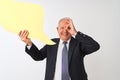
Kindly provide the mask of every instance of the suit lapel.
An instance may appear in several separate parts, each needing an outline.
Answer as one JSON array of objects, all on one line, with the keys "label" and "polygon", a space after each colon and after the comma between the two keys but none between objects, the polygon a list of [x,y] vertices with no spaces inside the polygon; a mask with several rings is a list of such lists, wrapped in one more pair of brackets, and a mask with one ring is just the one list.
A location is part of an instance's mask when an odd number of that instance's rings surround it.
[{"label": "suit lapel", "polygon": [[74,38],[72,37],[70,42],[69,45],[68,57],[68,61],[70,65],[71,56],[72,58],[73,51],[76,45],[76,42]]},{"label": "suit lapel", "polygon": [[51,46],[53,46],[51,52],[52,50],[53,56],[52,54],[52,59],[55,67],[57,57],[57,53],[59,41],[59,39],[55,39],[54,42],[57,44],[53,45]]}]

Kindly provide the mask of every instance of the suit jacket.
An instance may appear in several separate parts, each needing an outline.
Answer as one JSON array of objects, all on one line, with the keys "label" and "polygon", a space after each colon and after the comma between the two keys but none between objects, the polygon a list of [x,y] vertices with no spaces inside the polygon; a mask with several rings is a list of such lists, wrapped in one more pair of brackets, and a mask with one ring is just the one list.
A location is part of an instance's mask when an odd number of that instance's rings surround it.
[{"label": "suit jacket", "polygon": [[[69,62],[68,60],[69,64],[69,73],[71,80],[87,80],[87,76],[84,66],[84,59],[85,55],[89,54],[96,51],[100,48],[99,44],[97,42],[87,35],[84,34],[80,32],[79,31],[75,37],[74,39],[72,36],[69,46],[68,56]],[[26,46],[26,51],[33,59],[37,61],[42,60],[46,58],[46,69],[45,80],[53,80],[54,78],[55,70],[55,66],[56,62],[57,52],[59,41],[60,39],[58,38],[53,39],[53,41],[57,43],[54,45],[46,45],[41,49],[39,50],[33,43],[29,51]]]}]

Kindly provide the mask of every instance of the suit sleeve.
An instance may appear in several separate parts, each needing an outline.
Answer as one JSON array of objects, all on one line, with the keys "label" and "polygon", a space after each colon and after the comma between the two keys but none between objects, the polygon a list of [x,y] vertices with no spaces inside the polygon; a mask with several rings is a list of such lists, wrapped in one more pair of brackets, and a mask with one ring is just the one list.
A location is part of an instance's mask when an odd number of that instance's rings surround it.
[{"label": "suit sleeve", "polygon": [[47,54],[47,46],[45,46],[41,49],[39,50],[33,43],[30,49],[27,48],[27,46],[25,46],[25,50],[33,59],[37,61],[42,60],[45,58],[46,58]]},{"label": "suit sleeve", "polygon": [[99,42],[97,42],[92,38],[91,37],[80,32],[79,31],[75,37],[76,40],[77,38],[77,42],[78,41],[83,53],[86,55],[87,54],[89,54],[96,51],[100,48],[100,45],[97,43]]}]

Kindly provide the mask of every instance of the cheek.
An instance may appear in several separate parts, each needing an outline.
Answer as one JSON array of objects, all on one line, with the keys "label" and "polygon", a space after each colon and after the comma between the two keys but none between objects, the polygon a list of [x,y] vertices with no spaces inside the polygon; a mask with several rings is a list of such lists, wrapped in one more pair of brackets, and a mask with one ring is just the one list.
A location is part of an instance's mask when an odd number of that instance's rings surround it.
[{"label": "cheek", "polygon": [[62,30],[58,30],[58,33],[61,34],[62,34]]},{"label": "cheek", "polygon": [[58,31],[58,34],[61,35],[62,35],[62,33],[59,29]]},{"label": "cheek", "polygon": [[67,36],[69,39],[71,36],[71,34],[69,32]]}]

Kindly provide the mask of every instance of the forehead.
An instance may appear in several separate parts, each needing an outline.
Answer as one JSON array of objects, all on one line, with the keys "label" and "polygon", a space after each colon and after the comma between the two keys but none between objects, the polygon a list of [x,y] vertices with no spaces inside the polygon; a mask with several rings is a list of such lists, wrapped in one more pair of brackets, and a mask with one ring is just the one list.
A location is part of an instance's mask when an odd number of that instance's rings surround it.
[{"label": "forehead", "polygon": [[69,23],[67,19],[63,19],[65,20],[60,20],[59,22],[59,26],[62,26],[70,24]]}]

